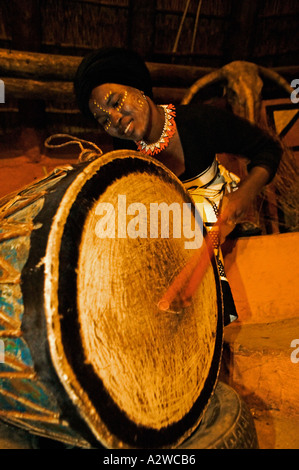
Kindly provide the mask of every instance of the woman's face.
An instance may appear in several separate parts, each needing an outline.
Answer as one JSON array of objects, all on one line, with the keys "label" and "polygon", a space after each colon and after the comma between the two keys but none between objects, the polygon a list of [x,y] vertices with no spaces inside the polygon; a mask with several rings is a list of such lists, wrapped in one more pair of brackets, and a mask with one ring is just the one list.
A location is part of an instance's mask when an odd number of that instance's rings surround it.
[{"label": "woman's face", "polygon": [[140,90],[127,86],[111,83],[105,83],[93,89],[89,102],[89,107],[96,120],[101,124],[107,133],[114,137],[137,141],[145,138],[149,126],[150,112],[150,107],[148,101]]}]

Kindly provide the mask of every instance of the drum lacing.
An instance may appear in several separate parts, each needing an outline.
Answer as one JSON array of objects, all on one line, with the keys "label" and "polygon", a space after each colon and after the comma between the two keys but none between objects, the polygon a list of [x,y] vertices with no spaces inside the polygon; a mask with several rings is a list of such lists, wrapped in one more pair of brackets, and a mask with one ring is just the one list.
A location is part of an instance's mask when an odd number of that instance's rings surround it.
[{"label": "drum lacing", "polygon": [[[92,142],[81,139],[71,135],[65,134],[54,134],[45,140],[44,144],[46,148],[60,148],[68,145],[75,144],[79,145],[81,151],[78,158],[78,162],[84,162],[93,160],[103,155],[103,151],[95,144]],[[65,142],[58,144],[50,144],[51,140],[59,138],[66,138],[71,139]],[[92,146],[94,150],[86,148],[84,148],[83,143]]]}]

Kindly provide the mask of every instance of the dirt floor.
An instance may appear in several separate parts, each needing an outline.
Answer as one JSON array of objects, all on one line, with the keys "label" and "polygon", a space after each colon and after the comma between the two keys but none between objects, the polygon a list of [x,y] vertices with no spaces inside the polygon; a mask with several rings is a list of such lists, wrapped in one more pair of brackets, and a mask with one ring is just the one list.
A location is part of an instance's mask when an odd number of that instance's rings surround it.
[{"label": "dirt floor", "polygon": [[[262,411],[251,406],[250,410],[253,417],[258,439],[259,447],[261,449],[277,450],[278,449],[299,449],[299,425],[298,418],[287,417],[283,416],[279,411],[271,410]],[[61,444],[57,443],[49,442],[42,440],[41,443],[37,437],[15,427],[0,421],[0,449],[37,449],[43,446],[46,448],[61,448]]]}]

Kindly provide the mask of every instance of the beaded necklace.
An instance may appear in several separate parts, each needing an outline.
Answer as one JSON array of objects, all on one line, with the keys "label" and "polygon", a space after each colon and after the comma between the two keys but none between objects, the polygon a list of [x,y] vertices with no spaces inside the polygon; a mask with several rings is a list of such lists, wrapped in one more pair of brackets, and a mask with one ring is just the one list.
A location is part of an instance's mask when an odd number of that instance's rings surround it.
[{"label": "beaded necklace", "polygon": [[166,148],[169,144],[170,140],[176,132],[176,124],[174,118],[176,114],[174,105],[170,104],[166,105],[159,105],[164,110],[165,120],[164,125],[161,136],[157,142],[150,144],[148,144],[142,140],[134,142],[137,144],[137,150],[147,155],[152,156],[159,153]]}]

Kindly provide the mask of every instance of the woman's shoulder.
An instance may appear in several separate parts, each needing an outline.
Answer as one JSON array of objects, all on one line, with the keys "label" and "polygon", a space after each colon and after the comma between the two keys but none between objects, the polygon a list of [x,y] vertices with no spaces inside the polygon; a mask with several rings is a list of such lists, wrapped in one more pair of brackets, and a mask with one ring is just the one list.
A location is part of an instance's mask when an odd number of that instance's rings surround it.
[{"label": "woman's shoulder", "polygon": [[222,119],[230,115],[228,111],[222,108],[215,105],[203,103],[191,103],[189,104],[181,104],[177,105],[176,110],[177,118],[181,120],[187,121],[191,119],[194,120],[200,120],[204,119],[204,120],[213,118],[214,119],[218,117]]},{"label": "woman's shoulder", "polygon": [[207,107],[210,107],[210,105],[208,105],[201,103],[192,103],[188,104],[178,104],[176,107],[177,114],[178,113],[184,115],[196,114],[200,114],[205,112]]}]

